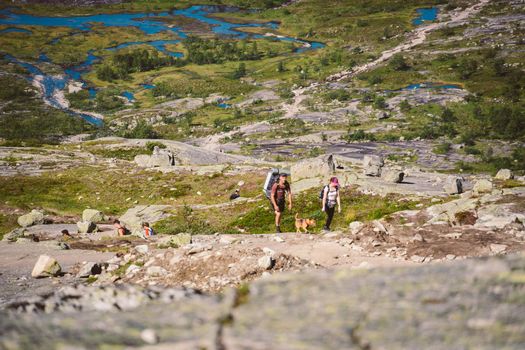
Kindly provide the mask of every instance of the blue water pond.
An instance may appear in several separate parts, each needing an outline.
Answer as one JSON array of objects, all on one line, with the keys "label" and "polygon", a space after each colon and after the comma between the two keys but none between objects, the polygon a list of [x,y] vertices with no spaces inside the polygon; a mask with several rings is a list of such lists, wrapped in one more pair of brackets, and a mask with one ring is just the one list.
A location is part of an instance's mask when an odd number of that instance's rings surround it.
[{"label": "blue water pond", "polygon": [[[209,17],[210,14],[222,12],[237,12],[239,8],[219,6],[193,6],[184,9],[151,14],[147,13],[133,13],[104,14],[85,16],[53,17],[14,13],[9,9],[0,10],[0,24],[12,26],[23,25],[54,27],[66,27],[79,31],[91,31],[94,23],[110,27],[135,27],[149,35],[164,32],[172,32],[182,39],[186,38],[187,34],[179,28],[173,27],[164,20],[173,15],[178,15],[194,19],[209,25],[213,33],[238,39],[243,39],[248,37],[261,38],[266,36],[259,34],[253,34],[242,31],[238,28],[260,28],[277,29],[279,24],[273,21],[262,23],[231,23],[221,19]],[[57,90],[63,90],[70,79],[83,82],[82,75],[90,70],[93,64],[101,58],[96,56],[91,49],[85,61],[78,65],[64,68],[65,76],[59,77],[46,75],[36,66],[9,56],[8,59],[26,68],[33,75],[29,80],[34,80],[38,75],[43,87],[44,99],[53,106],[61,108],[53,93]],[[151,41],[131,42],[123,43],[117,46],[106,48],[108,50],[116,50],[135,45],[147,44],[168,55],[175,57],[182,57],[182,53],[169,51],[165,46],[169,44],[176,44],[180,40],[149,40]],[[303,46],[296,51],[301,52],[307,50],[323,48],[325,44],[318,42],[313,42],[287,37],[273,37],[271,39],[297,43]],[[79,115],[93,124],[100,125],[102,121],[89,115],[80,114],[69,111],[73,114]],[[31,33],[31,31],[14,27],[9,27],[0,32],[18,32]],[[45,54],[41,54],[38,62],[52,62]],[[130,91],[123,94],[130,101],[134,100],[134,96]],[[97,91],[93,88],[89,89],[90,98],[95,98]],[[151,89],[155,86],[148,84],[143,84],[144,89]],[[229,108],[226,103],[220,108]],[[60,38],[54,40],[50,43],[56,43]]]},{"label": "blue water pond", "polygon": [[435,21],[437,18],[439,9],[434,7],[435,8],[424,8],[416,9],[416,11],[420,15],[411,22],[415,25],[420,25],[424,23],[426,21]]},{"label": "blue water pond", "polygon": [[417,83],[409,85],[399,90],[408,90],[427,89],[461,89],[463,88],[459,85],[453,84],[444,84],[428,82],[424,82],[426,83]]},{"label": "blue water pond", "polygon": [[[254,35],[238,30],[237,28],[257,27],[261,28],[278,29],[278,24],[273,21],[262,23],[231,23],[221,19],[209,17],[209,14],[223,12],[234,12],[239,10],[231,7],[209,6],[192,6],[186,9],[176,10],[169,12],[163,12],[154,14],[142,13],[131,14],[127,13],[111,14],[104,14],[85,16],[53,17],[37,16],[26,14],[17,14],[8,9],[0,11],[0,24],[13,25],[35,25],[52,27],[56,26],[89,31],[94,23],[99,23],[109,27],[126,27],[131,26],[136,27],[147,34],[156,34],[165,31],[170,31],[175,33],[181,38],[186,38],[187,34],[179,28],[172,27],[163,20],[173,15],[180,15],[200,21],[210,25],[211,29],[215,34],[234,37],[240,39],[246,38]],[[277,40],[293,41],[300,43],[306,42],[297,39],[282,37]],[[325,46],[322,43],[311,44],[310,48],[320,48]],[[161,46],[169,43],[169,40],[164,42],[158,40],[157,45]],[[257,37],[263,37],[258,34]]]},{"label": "blue water pond", "polygon": [[128,101],[129,102],[134,102],[135,100],[134,94],[133,93],[128,91],[124,91],[122,94],[122,96],[126,98]]}]

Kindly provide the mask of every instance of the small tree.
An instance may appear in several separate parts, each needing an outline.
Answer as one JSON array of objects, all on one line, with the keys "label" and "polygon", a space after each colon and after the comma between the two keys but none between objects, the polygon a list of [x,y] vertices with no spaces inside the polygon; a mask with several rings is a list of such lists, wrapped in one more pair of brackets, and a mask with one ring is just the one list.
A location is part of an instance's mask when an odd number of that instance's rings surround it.
[{"label": "small tree", "polygon": [[245,63],[241,62],[238,67],[233,73],[232,76],[235,79],[239,79],[245,76],[246,76],[246,67]]},{"label": "small tree", "polygon": [[286,72],[286,69],[283,62],[281,61],[280,60],[277,67],[277,71],[280,73],[284,72],[285,70]]},{"label": "small tree", "polygon": [[464,59],[458,64],[457,68],[458,68],[461,79],[467,79],[471,76],[477,71],[478,67],[478,63],[476,60],[472,59]]},{"label": "small tree", "polygon": [[410,67],[403,56],[401,54],[397,54],[393,56],[389,64],[391,68],[397,71],[407,70]]}]

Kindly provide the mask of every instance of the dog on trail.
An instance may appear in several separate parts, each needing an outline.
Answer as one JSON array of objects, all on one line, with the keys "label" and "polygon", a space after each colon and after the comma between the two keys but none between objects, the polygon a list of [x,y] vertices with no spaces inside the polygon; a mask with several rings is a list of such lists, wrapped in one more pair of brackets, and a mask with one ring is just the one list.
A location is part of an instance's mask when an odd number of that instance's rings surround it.
[{"label": "dog on trail", "polygon": [[298,212],[295,216],[295,221],[296,233],[301,233],[303,229],[305,233],[309,233],[308,228],[316,225],[316,223],[314,219],[307,219],[299,218],[299,216]]}]

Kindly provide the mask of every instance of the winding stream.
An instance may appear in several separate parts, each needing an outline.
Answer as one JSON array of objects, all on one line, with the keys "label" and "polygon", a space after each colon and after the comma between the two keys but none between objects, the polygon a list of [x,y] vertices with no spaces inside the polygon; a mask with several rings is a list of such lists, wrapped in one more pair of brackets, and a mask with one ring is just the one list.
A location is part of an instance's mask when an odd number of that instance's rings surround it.
[{"label": "winding stream", "polygon": [[[325,47],[323,43],[307,41],[283,36],[255,34],[243,32],[241,28],[260,28],[277,29],[279,24],[275,22],[253,23],[231,23],[221,19],[208,16],[215,13],[240,11],[236,8],[220,6],[192,6],[188,8],[158,13],[134,13],[104,14],[85,16],[54,17],[15,13],[8,9],[0,11],[0,24],[10,26],[0,32],[1,33],[17,32],[32,34],[30,30],[13,26],[24,26],[65,27],[82,31],[92,31],[94,22],[109,27],[136,27],[148,35],[157,34],[163,32],[172,32],[182,39],[186,38],[187,34],[180,28],[169,24],[166,20],[175,15],[187,17],[209,25],[212,32],[217,35],[240,39],[251,37],[257,39],[270,37],[275,40],[299,43],[301,47],[298,52]],[[66,110],[79,115],[88,121],[93,123],[93,117],[69,110],[59,92],[64,90],[70,81],[78,81],[86,88],[86,84],[82,79],[82,75],[90,71],[94,63],[101,59],[90,50],[84,62],[78,65],[64,68],[64,76],[49,76],[45,74],[35,65],[27,62],[23,62],[10,55],[6,58],[24,67],[31,73],[33,84],[39,86],[42,91],[45,102],[54,107]],[[135,45],[147,44],[168,55],[175,57],[182,57],[182,53],[170,51],[166,48],[166,45],[179,43],[180,39],[175,40],[156,40],[127,42],[105,49],[113,51]],[[126,90],[123,95],[131,102],[134,98],[133,93]],[[41,55],[38,62],[51,62],[47,56]],[[96,89],[90,88],[89,92],[92,99],[96,96]],[[144,89],[150,89],[155,86],[148,84],[143,84]],[[100,120],[93,124],[101,124]],[[58,39],[50,43],[55,44]]]}]

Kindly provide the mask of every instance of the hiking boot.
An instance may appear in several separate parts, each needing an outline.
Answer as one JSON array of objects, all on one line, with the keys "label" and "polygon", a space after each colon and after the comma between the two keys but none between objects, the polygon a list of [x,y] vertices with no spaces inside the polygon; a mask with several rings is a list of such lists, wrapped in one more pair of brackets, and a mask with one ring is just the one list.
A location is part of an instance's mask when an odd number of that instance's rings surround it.
[{"label": "hiking boot", "polygon": [[330,232],[330,228],[326,226],[324,226],[322,230],[325,232]]},{"label": "hiking boot", "polygon": [[280,226],[276,226],[276,233],[281,233]]}]

